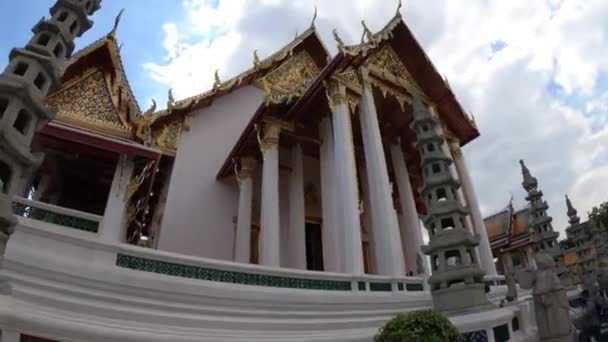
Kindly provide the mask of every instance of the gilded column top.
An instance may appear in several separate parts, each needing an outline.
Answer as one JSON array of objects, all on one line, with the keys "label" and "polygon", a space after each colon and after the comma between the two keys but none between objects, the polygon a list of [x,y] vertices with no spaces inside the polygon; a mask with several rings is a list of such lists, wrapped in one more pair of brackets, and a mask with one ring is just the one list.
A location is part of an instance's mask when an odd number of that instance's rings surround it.
[{"label": "gilded column top", "polygon": [[239,183],[248,178],[252,177],[257,165],[257,160],[252,157],[241,157],[240,160],[240,170],[236,170],[236,163],[235,166],[235,174],[236,178]]}]

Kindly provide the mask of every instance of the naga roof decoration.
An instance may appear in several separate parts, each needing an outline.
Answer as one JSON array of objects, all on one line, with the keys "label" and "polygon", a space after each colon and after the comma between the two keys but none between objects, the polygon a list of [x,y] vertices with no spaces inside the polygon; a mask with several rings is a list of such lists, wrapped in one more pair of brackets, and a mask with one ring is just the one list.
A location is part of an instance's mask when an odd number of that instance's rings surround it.
[{"label": "naga roof decoration", "polygon": [[[306,88],[303,79],[307,81],[315,78],[319,71],[320,63],[300,46],[311,37],[322,47],[323,60],[326,60],[329,54],[323,45],[313,25],[285,46],[267,58],[260,60],[257,51],[254,50],[253,67],[224,82],[218,82],[219,77],[215,77],[214,86],[209,90],[200,94],[175,102],[172,107],[157,113],[159,118],[158,122],[162,122],[175,114],[190,112],[198,108],[209,105],[217,97],[233,91],[242,86],[254,83],[265,90],[266,103],[282,103],[290,97],[301,96]],[[278,68],[283,70],[281,74],[297,82],[294,86],[287,84],[276,72],[274,77],[266,77]],[[297,94],[285,95],[288,90],[294,90]],[[287,67],[279,68],[288,63],[292,68]]]}]

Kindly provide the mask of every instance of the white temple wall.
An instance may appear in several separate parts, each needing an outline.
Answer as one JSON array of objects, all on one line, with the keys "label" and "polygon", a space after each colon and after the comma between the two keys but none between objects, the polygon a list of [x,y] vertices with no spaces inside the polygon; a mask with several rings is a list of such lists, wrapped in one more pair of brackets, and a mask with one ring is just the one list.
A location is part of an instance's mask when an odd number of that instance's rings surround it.
[{"label": "white temple wall", "polygon": [[217,181],[216,176],[228,155],[263,100],[263,92],[252,86],[247,86],[223,96],[214,102],[212,106],[198,110],[192,115],[190,130],[183,132],[176,156],[172,174],[157,249],[193,255],[228,260],[232,260],[232,245],[234,237],[233,217],[237,216],[238,198],[238,186],[233,180]]}]

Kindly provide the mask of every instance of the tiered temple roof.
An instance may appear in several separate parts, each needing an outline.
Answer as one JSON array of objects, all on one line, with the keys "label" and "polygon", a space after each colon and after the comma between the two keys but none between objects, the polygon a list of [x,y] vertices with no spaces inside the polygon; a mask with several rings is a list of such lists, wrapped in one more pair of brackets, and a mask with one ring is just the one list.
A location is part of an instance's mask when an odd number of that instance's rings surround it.
[{"label": "tiered temple roof", "polygon": [[530,222],[530,209],[528,206],[516,211],[510,203],[505,209],[484,219],[493,254],[498,255],[516,249],[527,246],[533,243]]}]

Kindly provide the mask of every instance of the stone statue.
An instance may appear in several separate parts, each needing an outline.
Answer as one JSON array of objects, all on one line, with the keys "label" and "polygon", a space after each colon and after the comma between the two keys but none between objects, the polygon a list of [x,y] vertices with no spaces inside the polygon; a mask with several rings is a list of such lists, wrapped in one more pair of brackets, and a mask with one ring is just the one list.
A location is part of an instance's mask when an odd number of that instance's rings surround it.
[{"label": "stone statue", "polygon": [[517,287],[515,275],[513,272],[508,272],[505,277],[506,279],[507,289],[506,298],[507,302],[511,302],[516,300],[518,296],[517,291]]},{"label": "stone statue", "polygon": [[555,271],[555,262],[551,256],[542,251],[536,254],[535,259],[537,266],[537,270],[528,270],[517,273],[517,279],[521,287],[525,289],[533,289],[533,298],[536,321],[538,329],[539,337],[541,342],[569,342],[573,341],[575,330],[569,316],[569,306],[565,291]]},{"label": "stone statue", "polygon": [[599,294],[597,283],[596,284],[597,277],[594,272],[590,272],[583,275],[583,288],[589,292],[589,297],[596,300]]}]

